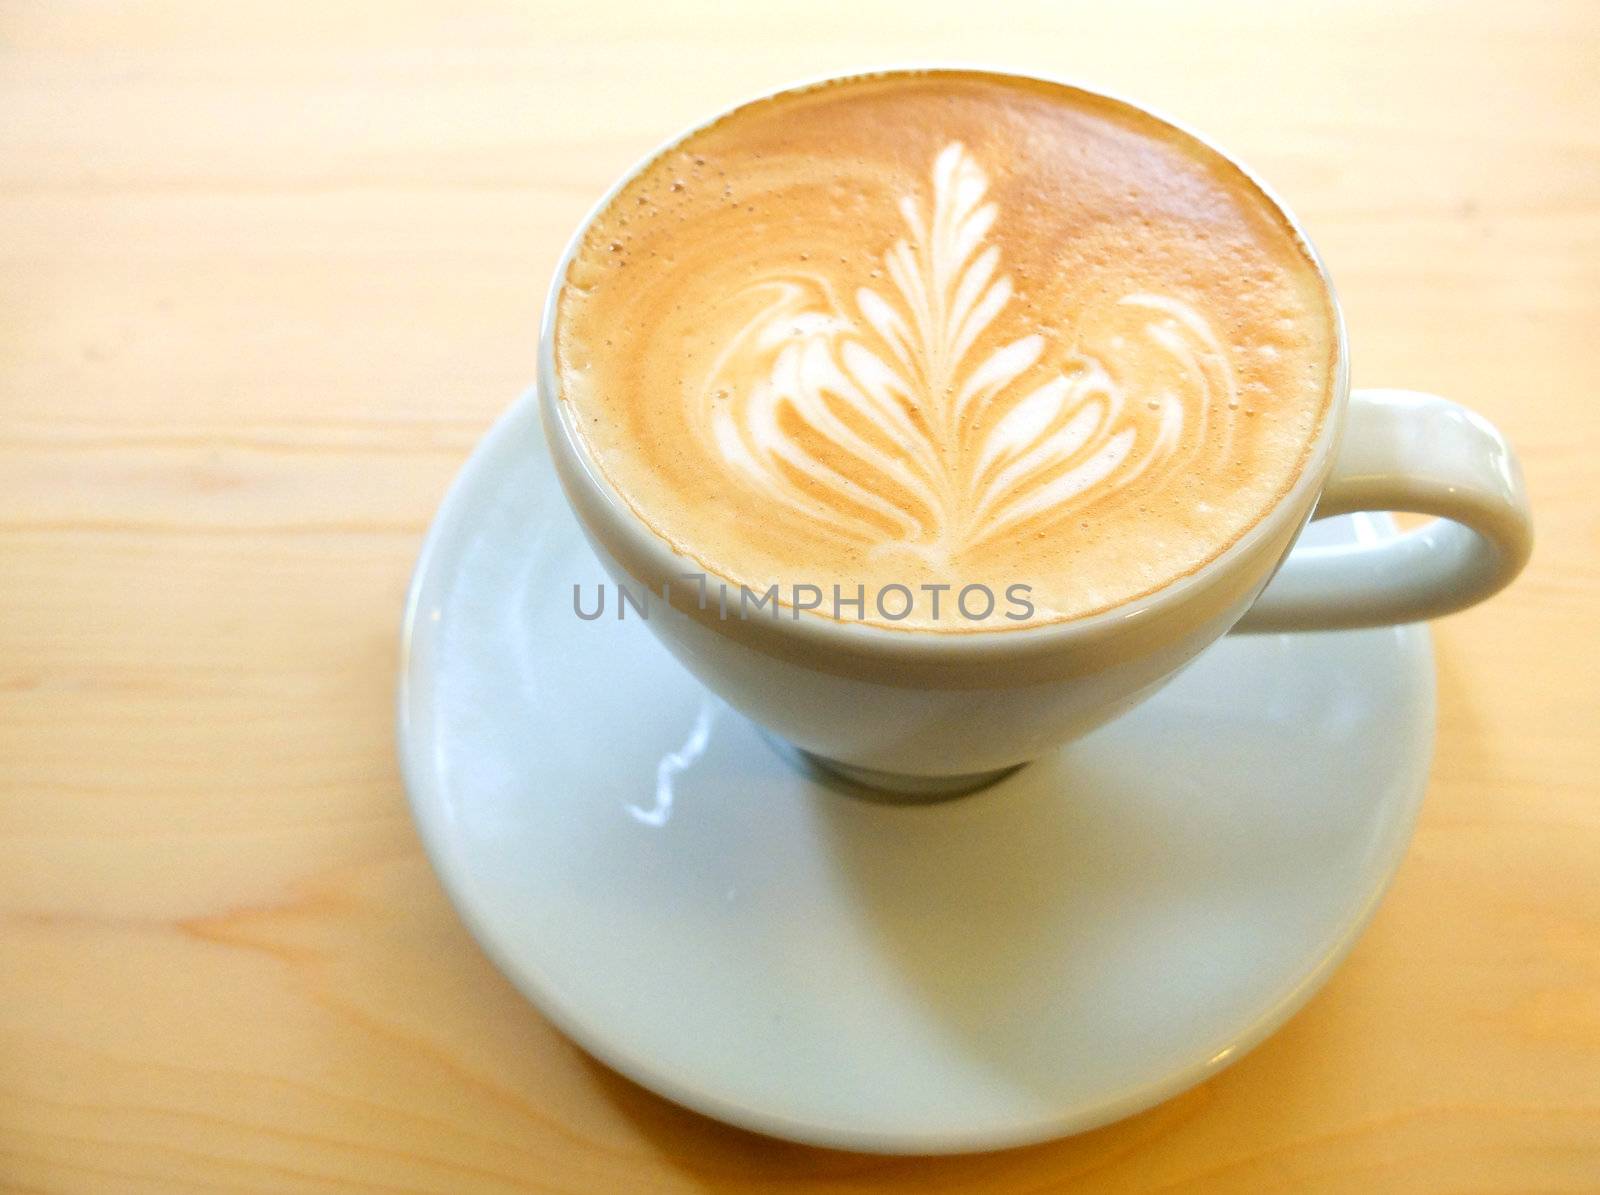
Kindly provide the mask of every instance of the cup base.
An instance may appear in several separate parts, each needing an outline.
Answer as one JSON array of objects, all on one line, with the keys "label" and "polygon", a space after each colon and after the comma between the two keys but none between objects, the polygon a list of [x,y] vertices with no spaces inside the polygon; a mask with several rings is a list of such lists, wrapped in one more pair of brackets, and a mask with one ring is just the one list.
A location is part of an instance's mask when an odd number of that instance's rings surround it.
[{"label": "cup base", "polygon": [[859,767],[801,750],[795,750],[806,765],[830,777],[845,780],[856,794],[864,799],[901,803],[931,803],[967,795],[1005,778],[1026,765],[1018,764],[983,772],[944,776],[912,775]]}]

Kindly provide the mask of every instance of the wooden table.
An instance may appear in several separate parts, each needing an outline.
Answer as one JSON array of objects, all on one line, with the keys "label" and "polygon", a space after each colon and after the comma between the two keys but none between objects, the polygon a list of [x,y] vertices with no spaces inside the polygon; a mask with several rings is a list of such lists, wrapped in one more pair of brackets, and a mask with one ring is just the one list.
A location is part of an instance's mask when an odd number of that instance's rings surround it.
[{"label": "wooden table", "polygon": [[[308,5],[0,3],[0,1190],[59,1192],[1127,1191],[1600,1190],[1600,500],[1600,6],[1583,2],[1160,5],[760,4],[350,3]],[[1262,169],[1303,216],[1341,282],[1358,382],[1432,387],[1484,411],[1521,447],[1542,539],[1527,575],[1499,600],[1436,625],[1441,718],[1435,776],[1415,844],[1371,930],[1327,989],[1279,1035],[1211,1083],[1125,1123],[1050,1146],[951,1160],[883,1160],[782,1145],[700,1119],[603,1070],[561,1037],[492,969],[446,904],[408,819],[390,741],[399,607],[412,560],[439,496],[480,433],[531,377],[541,294],[563,239],[608,180],[665,133],[740,96],[796,77],[890,60],[957,56],[1075,75],[1181,115]]]}]

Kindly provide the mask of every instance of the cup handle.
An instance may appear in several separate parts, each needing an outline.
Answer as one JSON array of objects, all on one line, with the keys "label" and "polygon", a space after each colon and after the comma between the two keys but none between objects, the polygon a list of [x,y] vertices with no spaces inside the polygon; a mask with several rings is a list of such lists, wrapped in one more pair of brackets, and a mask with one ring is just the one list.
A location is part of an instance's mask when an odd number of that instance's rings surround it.
[{"label": "cup handle", "polygon": [[1521,468],[1508,442],[1489,421],[1456,403],[1428,394],[1404,390],[1376,389],[1351,392],[1343,441],[1312,518],[1317,519],[1363,510],[1412,512],[1437,516],[1437,521],[1393,538],[1338,547],[1297,547],[1289,554],[1268,586],[1234,629],[1244,632],[1344,629],[1413,622],[1448,614],[1480,602],[1509,584],[1525,565],[1532,549],[1532,528]]}]

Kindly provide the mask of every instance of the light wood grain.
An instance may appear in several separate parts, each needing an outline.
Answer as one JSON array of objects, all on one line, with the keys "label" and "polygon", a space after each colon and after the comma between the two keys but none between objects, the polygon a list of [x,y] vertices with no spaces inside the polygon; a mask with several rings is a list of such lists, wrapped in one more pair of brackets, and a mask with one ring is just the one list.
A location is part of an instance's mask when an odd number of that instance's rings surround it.
[{"label": "light wood grain", "polygon": [[[1184,1192],[1575,1191],[1600,1189],[1600,501],[1600,8],[1588,2],[1123,4],[604,4],[338,3],[307,5],[0,3],[0,1189],[21,1192],[286,1192],[1161,1191]],[[1375,924],[1328,988],[1279,1035],[1210,1084],[1126,1123],[1052,1146],[953,1160],[879,1160],[776,1144],[682,1112],[588,1061],[513,993],[456,921],[424,861],[404,808],[389,732],[399,602],[420,537],[443,489],[481,431],[531,376],[538,302],[565,235],[615,173],[671,129],[755,90],[823,71],[931,55],[1066,72],[1135,95],[1208,131],[1270,177],[1312,229],[1341,284],[1361,383],[1428,386],[1483,410],[1522,448],[1541,538],[1531,569],[1510,593],[1437,626],[1441,713],[1435,776],[1415,844]]]}]

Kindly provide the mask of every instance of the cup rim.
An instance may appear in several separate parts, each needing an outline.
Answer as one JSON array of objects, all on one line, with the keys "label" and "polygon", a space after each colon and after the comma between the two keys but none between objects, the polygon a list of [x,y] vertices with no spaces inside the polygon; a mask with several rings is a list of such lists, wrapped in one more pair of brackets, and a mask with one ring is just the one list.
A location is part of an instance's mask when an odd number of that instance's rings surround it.
[{"label": "cup rim", "polygon": [[[593,204],[571,234],[555,268],[542,312],[537,357],[538,403],[548,438],[557,437],[577,467],[578,479],[606,516],[606,533],[586,528],[615,559],[646,562],[652,577],[641,577],[631,562],[622,567],[654,592],[656,583],[696,574],[737,586],[692,557],[680,553],[637,514],[594,461],[585,441],[572,426],[555,364],[554,339],[560,296],[572,261],[593,223],[632,180],[662,155],[691,136],[752,105],[838,83],[895,75],[973,74],[1044,84],[1127,109],[1186,138],[1236,170],[1273,208],[1316,271],[1333,321],[1334,340],[1327,409],[1298,476],[1263,515],[1217,556],[1149,593],[1083,617],[1023,626],[961,629],[898,628],[820,616],[743,620],[713,620],[707,624],[737,637],[739,628],[756,628],[760,639],[771,635],[802,654],[814,649],[895,662],[959,665],[1008,658],[1032,658],[1109,639],[1167,616],[1282,529],[1284,521],[1310,509],[1307,497],[1321,490],[1343,434],[1349,387],[1349,352],[1343,309],[1325,261],[1294,212],[1265,180],[1238,157],[1183,122],[1122,95],[1067,77],[960,60],[885,65],[816,75],[750,95],[684,127],[650,149],[625,170]],[[623,553],[605,543],[608,533],[627,542]]]}]

